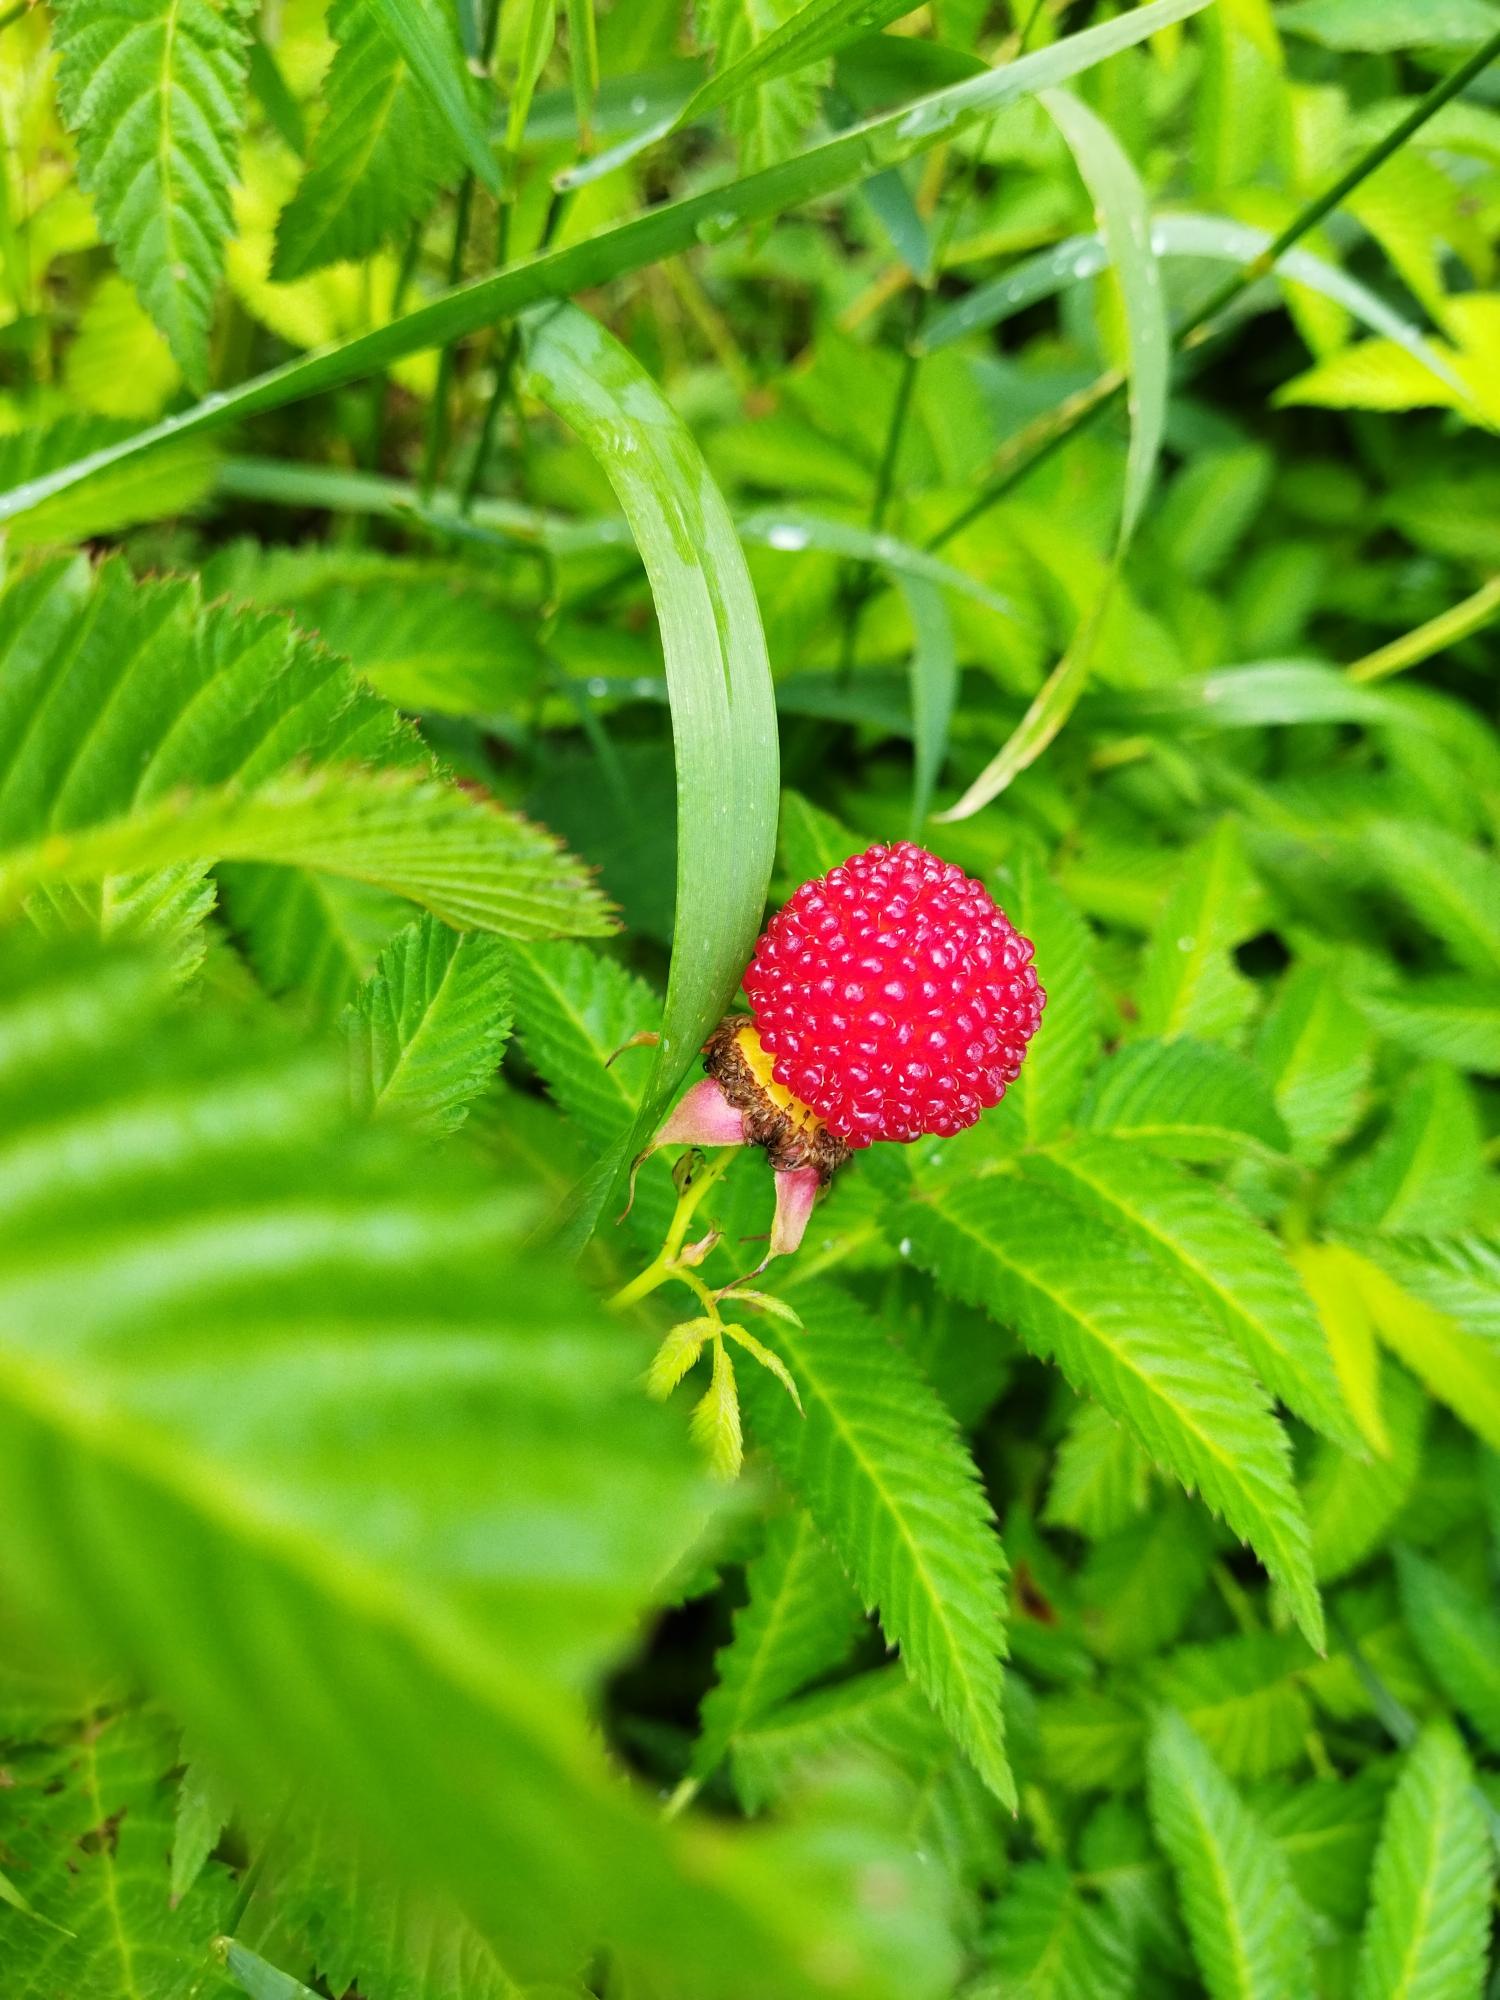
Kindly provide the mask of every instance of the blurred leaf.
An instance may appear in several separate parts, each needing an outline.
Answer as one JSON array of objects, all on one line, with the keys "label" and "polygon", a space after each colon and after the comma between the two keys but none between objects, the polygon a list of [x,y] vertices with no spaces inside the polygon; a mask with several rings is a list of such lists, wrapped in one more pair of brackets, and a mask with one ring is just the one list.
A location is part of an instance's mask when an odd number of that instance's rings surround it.
[{"label": "blurred leaf", "polygon": [[1476,1597],[1438,1566],[1407,1549],[1398,1549],[1396,1562],[1404,1619],[1428,1668],[1448,1696],[1492,1750],[1500,1749],[1500,1618],[1493,1606]]},{"label": "blurred leaf", "polygon": [[[1495,1341],[1474,1333],[1403,1286],[1369,1254],[1351,1254],[1350,1266],[1380,1339],[1467,1425],[1494,1449],[1500,1449],[1500,1368]],[[1374,1253],[1379,1239],[1372,1239],[1368,1249]]]},{"label": "blurred leaf", "polygon": [[1277,1108],[1292,1135],[1295,1156],[1316,1163],[1353,1129],[1364,1111],[1373,1063],[1373,1040],[1358,1010],[1350,1004],[1328,972],[1311,963],[1295,966],[1284,979],[1255,1044],[1257,1064],[1271,1084]]},{"label": "blurred leaf", "polygon": [[1500,31],[1500,11],[1484,0],[1288,0],[1276,10],[1279,23],[1285,30],[1336,50],[1386,51],[1409,47],[1467,47]]},{"label": "blurred leaf", "polygon": [[1481,1130],[1475,1105],[1460,1076],[1445,1067],[1427,1067],[1414,1072],[1399,1093],[1390,1124],[1372,1149],[1356,1161],[1328,1207],[1329,1220],[1341,1226],[1396,1232],[1459,1230],[1470,1220],[1485,1177]]},{"label": "blurred leaf", "polygon": [[1358,2000],[1396,2000],[1399,1995],[1422,1994],[1425,2000],[1467,2000],[1483,1988],[1494,1858],[1465,1753],[1450,1728],[1434,1722],[1419,1739],[1390,1798],[1373,1872],[1370,1908],[1364,1930],[1356,1989]]},{"label": "blurred leaf", "polygon": [[980,1974],[970,1990],[977,2000],[1085,2000],[1126,2000],[1133,1987],[1132,1960],[1112,1916],[1084,1897],[1065,1865],[1056,1861],[1030,1861],[1017,1870],[993,1912]]},{"label": "blurred leaf", "polygon": [[1390,1457],[1392,1448],[1381,1407],[1379,1355],[1373,1328],[1343,1246],[1305,1243],[1290,1253],[1320,1319],[1343,1397],[1367,1444],[1381,1457]]},{"label": "blurred leaf", "polygon": [[1145,957],[1140,988],[1139,1025],[1142,1032],[1169,1040],[1188,1034],[1205,1040],[1232,1039],[1245,1022],[1253,1002],[1253,991],[1236,967],[1231,953],[1254,929],[1256,893],[1235,821],[1223,817],[1208,840],[1186,861],[1159,919]]},{"label": "blurred leaf", "polygon": [[1302,1489],[1312,1535],[1314,1560],[1320,1582],[1333,1582],[1357,1569],[1382,1542],[1416,1486],[1430,1411],[1426,1398],[1408,1375],[1387,1365],[1380,1370],[1374,1392],[1382,1414],[1389,1449],[1382,1457],[1355,1456],[1324,1440],[1316,1447]]},{"label": "blurred leaf", "polygon": [[1184,1036],[1172,1041],[1139,1040],[1116,1049],[1096,1071],[1079,1114],[1079,1124],[1086,1129],[1110,1133],[1181,1159],[1204,1160],[1236,1156],[1257,1149],[1279,1154],[1290,1148],[1289,1134],[1266,1083],[1254,1065],[1229,1050]]},{"label": "blurred leaf", "polygon": [[1284,1858],[1261,1823],[1241,1801],[1194,1734],[1178,1716],[1167,1713],[1158,1722],[1152,1736],[1148,1772],[1148,1793],[1155,1830],[1171,1861],[1194,1952],[1212,2000],[1291,2000],[1311,1989],[1311,1947],[1306,1915]]},{"label": "blurred leaf", "polygon": [[1083,1403],[1071,1413],[1067,1432],[1057,1449],[1043,1520],[1051,1524],[1070,1527],[1094,1540],[1114,1534],[1145,1510],[1150,1492],[1151,1463],[1128,1430],[1097,1404]]},{"label": "blurred leaf", "polygon": [[247,1796],[274,1811],[292,1779],[354,1821],[418,1878],[439,1879],[523,1968],[565,1973],[601,1930],[716,1992],[822,1990],[779,1891],[775,1932],[761,1921],[756,1857],[693,1828],[665,1831],[623,1789],[591,1739],[576,1694],[630,1636],[646,1593],[705,1516],[677,1427],[633,1392],[637,1355],[556,1266],[519,1252],[527,1206],[461,1165],[349,1122],[337,1067],[224,1022],[162,1015],[160,978],[119,959],[45,960],[9,948],[0,1014],[0,1094],[13,1169],[4,1178],[7,1241],[20,1246],[4,1270],[4,1590],[13,1615],[78,1655],[109,1658],[164,1691]]},{"label": "blurred leaf", "polygon": [[1420,923],[1440,937],[1460,965],[1481,979],[1500,979],[1500,861],[1430,823],[1378,820],[1363,829],[1362,840],[1388,885],[1408,906]]}]

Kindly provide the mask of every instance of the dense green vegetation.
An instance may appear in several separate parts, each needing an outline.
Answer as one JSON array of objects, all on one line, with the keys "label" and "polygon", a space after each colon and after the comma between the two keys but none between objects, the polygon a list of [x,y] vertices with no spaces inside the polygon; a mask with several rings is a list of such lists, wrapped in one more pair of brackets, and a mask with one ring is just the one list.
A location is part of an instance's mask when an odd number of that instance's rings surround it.
[{"label": "dense green vegetation", "polygon": [[[1500,6],[1481,0],[698,0],[25,0],[0,10],[0,1974],[5,2000],[1084,2000],[1490,2000],[1500,1800],[1500,758],[1494,707],[1500,544]],[[657,1152],[626,1182],[733,996],[768,907],[871,842],[910,837],[969,870],[1034,941],[1049,1008],[1007,1101],[960,1138],[870,1148],[835,1179],[799,1252],[751,1279],[773,1194],[759,1154]]]}]

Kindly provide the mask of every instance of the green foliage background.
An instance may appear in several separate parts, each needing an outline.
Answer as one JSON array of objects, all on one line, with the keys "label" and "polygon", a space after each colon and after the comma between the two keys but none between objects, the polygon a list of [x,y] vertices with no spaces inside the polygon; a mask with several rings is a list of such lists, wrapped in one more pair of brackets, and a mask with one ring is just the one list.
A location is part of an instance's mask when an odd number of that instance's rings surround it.
[{"label": "green foliage background", "polygon": [[[613,0],[21,0],[0,12],[0,1972],[6,2000],[738,2000],[1490,2000],[1500,1808],[1500,756],[1493,709],[1500,592],[1500,10],[1489,0]],[[1034,940],[1049,1009],[1008,1101],[961,1139],[872,1149],[835,1182],[797,1256],[738,1286],[771,1217],[764,1161],[647,1161],[624,1219],[625,1178],[731,999],[767,907],[870,842],[911,836],[968,868]]]}]

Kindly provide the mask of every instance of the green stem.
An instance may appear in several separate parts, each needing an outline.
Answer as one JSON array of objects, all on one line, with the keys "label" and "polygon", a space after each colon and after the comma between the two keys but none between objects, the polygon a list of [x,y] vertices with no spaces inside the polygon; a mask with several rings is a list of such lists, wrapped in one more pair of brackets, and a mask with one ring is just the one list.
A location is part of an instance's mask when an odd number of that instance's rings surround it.
[{"label": "green stem", "polygon": [[[436,385],[430,409],[421,481],[421,494],[424,501],[429,499],[435,484],[440,462],[446,446],[448,427],[448,404],[455,351],[455,345],[449,342],[441,348]],[[457,202],[453,240],[447,274],[449,288],[456,286],[461,277],[471,218],[476,177],[470,172],[463,177]]]},{"label": "green stem", "polygon": [[[1204,343],[1218,330],[1213,323],[1248,289],[1271,272],[1279,258],[1302,239],[1429,120],[1500,55],[1500,35],[1493,35],[1465,62],[1427,92],[1396,126],[1368,149],[1324,191],[1307,204],[1267,248],[1225,281],[1173,339],[1176,351]],[[1063,409],[1070,412],[1061,424],[1050,427],[1033,451],[1017,453],[1003,471],[969,505],[937,531],[926,546],[939,548],[999,501],[1033,465],[1038,464],[1079,427],[1122,395],[1126,381],[1121,371],[1109,371]]]},{"label": "green stem", "polygon": [[[494,432],[500,410],[514,388],[514,373],[520,350],[520,330],[514,325],[508,329],[496,370],[496,377],[482,417],[480,433],[461,491],[460,511],[466,515],[473,508],[493,444]],[[573,199],[570,190],[552,195],[537,245],[536,254],[545,254]],[[497,260],[503,265],[508,250],[510,210],[508,206],[501,209]]]},{"label": "green stem", "polygon": [[675,1212],[661,1249],[649,1265],[607,1300],[607,1309],[617,1314],[636,1304],[673,1278],[687,1286],[704,1302],[711,1318],[719,1318],[711,1293],[691,1268],[679,1262],[689,1224],[706,1195],[725,1173],[733,1157],[732,1149],[725,1149],[697,1172],[680,1192]]},{"label": "green stem", "polygon": [[1347,670],[1349,680],[1364,683],[1381,680],[1421,662],[1457,643],[1500,615],[1500,575],[1496,575],[1466,599],[1394,641],[1354,662]]}]

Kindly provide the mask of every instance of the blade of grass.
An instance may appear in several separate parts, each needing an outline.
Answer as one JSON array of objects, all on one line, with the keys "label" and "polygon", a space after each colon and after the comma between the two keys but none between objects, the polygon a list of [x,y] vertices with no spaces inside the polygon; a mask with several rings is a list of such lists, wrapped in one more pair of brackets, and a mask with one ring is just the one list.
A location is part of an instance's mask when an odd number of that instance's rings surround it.
[{"label": "blade of grass", "polygon": [[1347,670],[1348,679],[1361,683],[1381,680],[1432,657],[1500,617],[1500,576],[1492,577],[1472,595],[1398,639],[1352,663]]},{"label": "blade of grass", "polygon": [[908,106],[878,116],[786,162],[697,196],[650,211],[595,238],[529,259],[431,301],[373,331],[286,364],[0,496],[0,521],[13,519],[56,494],[170,439],[210,431],[367,376],[412,353],[443,345],[544,301],[582,291],[706,240],[719,240],[740,228],[848,187],[986,119],[1004,106],[1066,80],[1170,24],[1200,11],[1209,0],[1152,0],[1149,4],[1009,64],[931,93]]},{"label": "blade of grass", "polygon": [[650,378],[624,347],[578,309],[563,305],[524,321],[522,379],[589,447],[610,479],[646,565],[659,619],[671,706],[678,777],[675,938],[659,1047],[635,1123],[578,1198],[568,1235],[587,1234],[612,1181],[649,1136],[738,983],[758,931],[773,863],[779,803],[779,764],[775,701],[757,603],[731,517],[690,434]]},{"label": "blade of grass", "polygon": [[[1181,350],[1208,339],[1221,315],[1249,288],[1272,271],[1277,262],[1441,109],[1500,56],[1499,32],[1418,100],[1406,117],[1363,152],[1348,170],[1312,201],[1256,256],[1223,285],[1176,335],[1174,345]],[[1001,500],[1023,474],[1044,459],[1084,423],[1114,400],[1124,386],[1123,373],[1111,370],[1028,431],[1024,451],[1014,439],[1007,448],[1005,467],[974,499],[931,537],[928,546],[937,550]]]},{"label": "blade of grass", "polygon": [[1119,282],[1124,311],[1128,365],[1127,394],[1131,427],[1118,544],[1121,555],[1129,544],[1142,511],[1160,449],[1165,422],[1169,381],[1170,337],[1161,276],[1152,237],[1149,201],[1135,168],[1109,127],[1077,97],[1064,90],[1041,92],[1040,101],[1066,141],[1093,202],[1101,233]]}]

